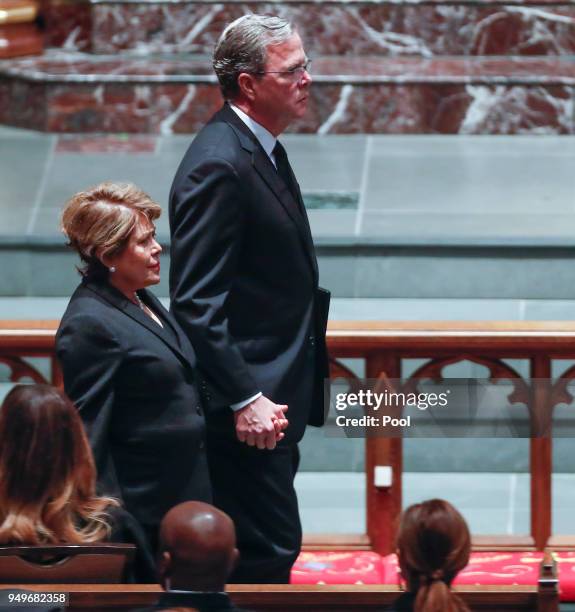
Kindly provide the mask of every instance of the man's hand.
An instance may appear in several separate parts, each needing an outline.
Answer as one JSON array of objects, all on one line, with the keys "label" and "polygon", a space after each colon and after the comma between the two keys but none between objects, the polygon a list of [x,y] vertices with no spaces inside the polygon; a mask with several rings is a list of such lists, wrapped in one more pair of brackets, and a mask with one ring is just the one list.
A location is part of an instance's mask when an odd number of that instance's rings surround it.
[{"label": "man's hand", "polygon": [[260,449],[273,449],[276,445],[285,435],[283,431],[289,424],[284,414],[288,409],[288,405],[277,405],[262,395],[245,407],[234,412],[236,433],[239,440],[246,443],[250,446],[256,446]]}]

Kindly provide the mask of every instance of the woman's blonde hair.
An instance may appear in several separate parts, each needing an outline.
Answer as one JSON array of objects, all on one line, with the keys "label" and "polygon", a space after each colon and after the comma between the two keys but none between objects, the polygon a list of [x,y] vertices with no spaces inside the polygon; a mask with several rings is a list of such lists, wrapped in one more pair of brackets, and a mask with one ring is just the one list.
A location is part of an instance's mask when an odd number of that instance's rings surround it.
[{"label": "woman's blonde hair", "polygon": [[107,278],[108,271],[101,261],[102,257],[118,255],[125,248],[139,220],[144,215],[151,223],[161,215],[161,207],[140,189],[131,184],[102,183],[85,191],[78,192],[65,204],[61,219],[62,230],[69,240],[69,245],[77,251],[85,265],[80,270],[82,275],[91,278]]},{"label": "woman's blonde hair", "polygon": [[0,410],[0,545],[23,544],[27,545],[65,543],[77,544],[102,541],[109,535],[110,529],[107,520],[107,508],[119,505],[113,498],[97,496],[95,491],[96,471],[90,447],[80,418],[75,408],[63,393],[50,385],[17,385],[7,395]]},{"label": "woman's blonde hair", "polygon": [[402,575],[410,592],[416,594],[414,612],[467,612],[469,608],[449,589],[455,577],[468,564],[471,547],[471,540],[467,523],[460,513],[447,501],[439,499],[433,499],[408,507],[402,515],[397,540],[398,557]]}]

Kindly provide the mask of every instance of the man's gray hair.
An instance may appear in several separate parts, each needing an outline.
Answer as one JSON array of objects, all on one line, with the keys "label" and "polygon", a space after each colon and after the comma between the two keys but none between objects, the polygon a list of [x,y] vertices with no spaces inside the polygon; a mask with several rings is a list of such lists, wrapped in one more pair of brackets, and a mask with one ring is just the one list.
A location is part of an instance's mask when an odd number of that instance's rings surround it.
[{"label": "man's gray hair", "polygon": [[253,14],[249,14],[237,19],[226,27],[216,44],[213,60],[213,66],[221,87],[222,93],[225,99],[234,99],[239,92],[238,77],[242,72],[255,74],[264,70],[267,57],[266,49],[267,45],[277,45],[283,43],[291,37],[295,30],[291,23],[279,17]]}]

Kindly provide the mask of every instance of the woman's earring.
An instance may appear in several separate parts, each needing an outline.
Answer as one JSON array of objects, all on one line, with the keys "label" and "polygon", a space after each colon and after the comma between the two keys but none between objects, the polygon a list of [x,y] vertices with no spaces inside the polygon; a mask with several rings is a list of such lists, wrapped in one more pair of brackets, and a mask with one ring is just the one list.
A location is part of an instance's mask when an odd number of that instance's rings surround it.
[{"label": "woman's earring", "polygon": [[109,269],[109,271],[110,273],[114,273],[116,270],[115,266],[111,266]]}]

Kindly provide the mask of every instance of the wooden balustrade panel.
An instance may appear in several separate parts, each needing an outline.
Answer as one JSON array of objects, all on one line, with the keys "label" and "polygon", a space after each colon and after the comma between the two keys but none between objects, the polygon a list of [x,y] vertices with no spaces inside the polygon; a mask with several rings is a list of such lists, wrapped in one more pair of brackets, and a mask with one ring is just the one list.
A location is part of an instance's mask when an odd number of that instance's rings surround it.
[{"label": "wooden balustrade panel", "polygon": [[[530,414],[533,431],[543,428],[551,421],[554,406],[568,396],[566,386],[575,376],[575,368],[570,369],[546,389],[532,390],[531,385],[532,378],[549,378],[553,359],[575,359],[575,322],[331,322],[328,327],[328,345],[332,362],[332,376],[347,376],[351,374],[338,360],[344,358],[362,358],[366,365],[366,373],[369,378],[401,378],[402,360],[415,358],[428,360],[415,377],[431,374],[440,375],[443,367],[464,359],[486,366],[493,378],[507,378],[514,381],[517,397],[530,399]],[[358,547],[365,549],[368,545],[381,554],[391,553],[393,527],[401,509],[402,439],[366,438],[367,516],[368,534],[357,539]],[[527,536],[506,536],[505,547],[523,550],[533,547],[543,550],[552,532],[551,517],[552,438],[548,437],[532,437],[530,451],[531,477],[531,534]],[[13,363],[21,368],[21,358],[44,355],[52,359],[52,383],[61,385],[61,375],[53,356],[54,336],[58,321],[0,321],[0,360],[18,360]],[[393,482],[391,488],[379,489],[374,485],[373,470],[376,465],[387,465],[392,468]],[[530,363],[530,377],[523,378],[505,363],[504,359],[525,359]],[[501,551],[503,542],[500,536],[490,539],[483,535],[480,548],[486,550],[492,545]],[[323,542],[315,536],[312,546],[316,549],[330,545],[330,536]],[[349,539],[346,548],[351,548],[353,539]]]}]

